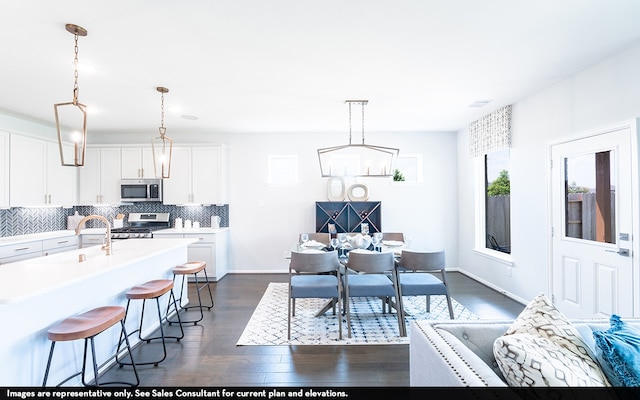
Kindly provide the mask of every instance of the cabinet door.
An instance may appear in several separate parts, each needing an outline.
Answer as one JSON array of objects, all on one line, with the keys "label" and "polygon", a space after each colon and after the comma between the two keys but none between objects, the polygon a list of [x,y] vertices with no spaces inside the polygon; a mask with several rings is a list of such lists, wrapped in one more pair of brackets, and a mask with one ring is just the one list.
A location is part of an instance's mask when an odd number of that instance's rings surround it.
[{"label": "cabinet door", "polygon": [[47,202],[52,205],[65,206],[74,206],[77,202],[77,184],[78,168],[61,165],[59,147],[57,143],[47,142],[47,155],[46,188]]},{"label": "cabinet door", "polygon": [[[154,167],[154,163],[153,152],[150,147],[143,147],[142,150],[142,169],[144,178],[157,178],[156,171]],[[160,169],[156,170],[160,173]]]},{"label": "cabinet door", "polygon": [[120,148],[100,148],[100,185],[101,199],[100,203],[105,204],[120,204],[120,198],[121,164],[121,155]]},{"label": "cabinet door", "polygon": [[191,166],[191,148],[185,147],[174,147],[172,150],[171,173],[170,178],[163,180],[163,204],[185,204],[192,203]]},{"label": "cabinet door", "polygon": [[192,150],[192,185],[193,197],[192,202],[204,204],[212,204],[221,203],[221,194],[222,196],[220,177],[221,172],[220,163],[220,147],[194,147]]},{"label": "cabinet door", "polygon": [[6,132],[0,132],[0,208],[7,208],[10,206],[9,197],[9,180],[10,162],[9,139],[10,135]]},{"label": "cabinet door", "polygon": [[129,148],[122,148],[121,151],[121,170],[121,175],[122,179],[138,179],[144,177],[144,173],[142,164],[143,162],[142,153],[142,149],[137,147],[133,147]]},{"label": "cabinet door", "polygon": [[18,135],[12,134],[10,138],[10,146],[11,150],[10,163],[10,204],[12,207],[29,206],[38,206],[47,204],[46,191],[46,184],[45,180],[46,174],[46,158],[47,154],[45,141]]},{"label": "cabinet door", "polygon": [[80,205],[91,205],[101,203],[100,173],[101,165],[101,148],[87,148],[85,155],[85,165],[79,170],[78,201]]}]

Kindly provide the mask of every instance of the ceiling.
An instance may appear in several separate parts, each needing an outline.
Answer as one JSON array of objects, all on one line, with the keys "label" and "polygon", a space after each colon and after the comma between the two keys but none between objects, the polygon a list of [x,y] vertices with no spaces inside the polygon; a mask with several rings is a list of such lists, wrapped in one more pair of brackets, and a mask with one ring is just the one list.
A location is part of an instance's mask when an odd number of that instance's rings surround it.
[{"label": "ceiling", "polygon": [[[89,107],[88,131],[156,135],[161,116],[159,85],[166,87],[164,120],[168,135],[178,140],[180,133],[225,133],[266,132],[324,133],[349,131],[347,99],[366,99],[365,132],[403,132],[454,131],[500,107],[514,103],[640,41],[640,2],[635,0],[549,0],[527,1],[499,0],[321,0],[115,0],[103,1],[69,0],[24,0],[3,2],[0,23],[2,58],[0,80],[0,111],[53,125],[53,103],[72,101],[74,37],[64,29],[67,22],[81,25],[89,34],[79,38],[79,101]],[[473,102],[489,101],[485,107],[469,107]],[[360,128],[359,118],[353,129]]]}]

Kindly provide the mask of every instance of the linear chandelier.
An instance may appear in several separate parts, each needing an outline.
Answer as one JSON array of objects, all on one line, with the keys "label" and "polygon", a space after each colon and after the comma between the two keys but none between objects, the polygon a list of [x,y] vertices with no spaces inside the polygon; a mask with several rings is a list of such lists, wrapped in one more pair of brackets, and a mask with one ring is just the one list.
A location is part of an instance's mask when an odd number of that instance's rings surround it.
[{"label": "linear chandelier", "polygon": [[157,87],[156,90],[161,93],[161,125],[159,129],[160,136],[152,139],[152,149],[154,164],[154,170],[156,178],[170,178],[170,174],[172,154],[172,139],[166,135],[166,129],[164,126],[164,94],[169,92],[169,89],[162,87]]},{"label": "linear chandelier", "polygon": [[[399,151],[398,149],[388,147],[369,145],[365,144],[364,123],[364,106],[368,104],[368,100],[345,100],[349,107],[349,144],[345,145],[318,149],[318,155],[322,177],[344,176],[363,177],[392,177],[394,172],[394,167]],[[362,144],[352,144],[352,105],[361,105],[362,137]]]},{"label": "linear chandelier", "polygon": [[74,76],[73,99],[71,102],[60,103],[54,104],[55,118],[61,162],[62,166],[70,166],[79,167],[84,165],[87,134],[87,115],[86,106],[78,101],[79,86],[78,81],[78,36],[87,36],[87,31],[82,27],[72,24],[66,24],[65,29],[74,35]]}]

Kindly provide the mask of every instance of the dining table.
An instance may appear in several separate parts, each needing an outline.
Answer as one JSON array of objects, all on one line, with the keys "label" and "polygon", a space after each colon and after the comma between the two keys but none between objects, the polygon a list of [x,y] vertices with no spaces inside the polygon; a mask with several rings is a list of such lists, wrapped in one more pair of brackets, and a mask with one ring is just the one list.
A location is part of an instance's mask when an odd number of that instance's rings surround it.
[{"label": "dining table", "polygon": [[[393,252],[396,261],[400,259],[403,249],[408,248],[408,244],[402,241],[390,240],[382,240],[375,250],[372,244],[366,249],[361,249],[355,248],[348,243],[344,245],[334,248],[319,242],[308,241],[304,243],[297,243],[293,245],[290,251],[286,252],[286,258],[291,259],[291,251],[304,252],[312,252],[340,250],[345,250],[339,256],[339,261],[343,267],[341,274],[348,273],[346,266],[348,259],[348,255],[350,251],[387,252]],[[336,300],[331,298],[315,315],[315,317],[323,316],[328,311],[334,308]]]}]

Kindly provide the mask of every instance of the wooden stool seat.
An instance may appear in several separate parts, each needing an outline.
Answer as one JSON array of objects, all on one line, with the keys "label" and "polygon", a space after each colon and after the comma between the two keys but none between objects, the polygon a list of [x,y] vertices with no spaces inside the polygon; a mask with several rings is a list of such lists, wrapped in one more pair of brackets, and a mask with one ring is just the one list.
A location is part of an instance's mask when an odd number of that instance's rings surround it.
[{"label": "wooden stool seat", "polygon": [[173,272],[174,274],[178,275],[195,274],[202,271],[206,268],[206,262],[198,261],[194,261],[192,262],[188,262],[184,264],[174,267]]},{"label": "wooden stool seat", "polygon": [[149,281],[143,284],[135,286],[126,292],[127,299],[152,299],[161,296],[170,291],[174,286],[173,280],[163,279],[155,280]]},{"label": "wooden stool seat", "polygon": [[[207,264],[203,261],[190,261],[173,268],[173,279],[174,283],[177,275],[182,277],[180,288],[180,296],[178,300],[178,304],[182,304],[183,294],[185,283],[185,279],[188,275],[192,275],[196,286],[196,292],[198,299],[198,304],[189,306],[180,306],[185,311],[190,309],[197,308],[200,313],[200,319],[182,320],[183,323],[192,323],[195,325],[204,318],[203,307],[206,307],[209,311],[214,305],[213,297],[206,268]],[[200,292],[205,288],[209,291],[210,306],[203,304]],[[204,281],[201,286],[198,275],[201,271],[204,276]],[[173,324],[173,321],[169,320],[169,324]]]},{"label": "wooden stool seat", "polygon": [[[66,318],[46,331],[51,341],[51,345],[42,386],[46,386],[52,362],[55,346],[58,341],[70,341],[84,339],[84,351],[81,371],[69,376],[56,386],[60,386],[76,376],[81,376],[81,381],[84,386],[98,387],[102,386],[125,385],[133,387],[138,386],[140,382],[135,363],[132,358],[131,363],[135,377],[135,382],[99,382],[99,369],[97,361],[94,337],[119,323],[121,327],[121,333],[125,338],[127,352],[131,358],[132,349],[125,328],[126,308],[119,306],[101,306],[77,315]],[[91,364],[93,372],[93,377],[88,376],[87,366],[89,357],[89,348],[91,353]],[[117,352],[110,359],[117,358]],[[89,378],[93,378],[93,384],[89,382]],[[120,344],[117,345],[119,352]]]},{"label": "wooden stool seat", "polygon": [[[136,365],[151,365],[158,366],[158,364],[166,359],[167,353],[166,343],[165,339],[169,338],[173,338],[179,341],[184,337],[184,333],[180,319],[178,306],[176,300],[173,290],[175,281],[167,279],[156,279],[134,286],[126,292],[127,304],[126,311],[127,315],[132,300],[143,300],[142,309],[138,328],[128,335],[138,333],[138,340],[149,343],[153,340],[162,340],[163,354],[160,359],[149,361],[137,361]],[[146,301],[155,299],[157,308],[157,313],[160,335],[144,337],[142,335]],[[166,336],[163,326],[163,320],[168,321],[168,316],[172,303],[176,314],[180,328],[180,336]],[[163,317],[161,313],[160,298],[169,292],[169,297],[165,316]],[[127,362],[116,356],[116,360],[121,367],[125,365],[132,365],[132,362]],[[122,343],[122,335],[121,337],[120,344]],[[119,344],[118,351],[121,349]]]},{"label": "wooden stool seat", "polygon": [[106,306],[96,308],[76,316],[68,317],[55,326],[48,330],[48,338],[53,341],[68,341],[88,338],[97,335],[122,320],[125,316],[125,308],[118,306]]}]

